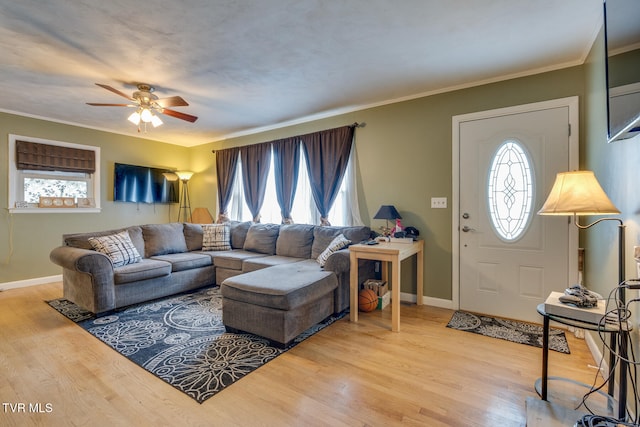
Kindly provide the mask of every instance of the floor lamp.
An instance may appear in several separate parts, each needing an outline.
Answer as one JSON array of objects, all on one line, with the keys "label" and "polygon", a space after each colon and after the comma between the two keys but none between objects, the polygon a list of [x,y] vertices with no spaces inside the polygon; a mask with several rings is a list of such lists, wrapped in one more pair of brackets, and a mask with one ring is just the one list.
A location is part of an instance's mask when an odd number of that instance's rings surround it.
[{"label": "floor lamp", "polygon": [[[581,225],[578,221],[578,216],[590,216],[620,214],[619,210],[614,206],[598,182],[593,171],[574,171],[558,173],[555,182],[547,199],[538,214],[545,215],[573,216],[575,225],[580,229],[587,229],[603,221],[618,221],[618,287],[619,297],[624,307],[625,301],[625,289],[622,285],[625,281],[625,226],[621,219],[608,217],[599,219],[587,225]],[[620,357],[619,396],[618,418],[623,421],[626,417],[627,369],[627,333],[621,329],[619,340],[618,353]]]},{"label": "floor lamp", "polygon": [[180,222],[184,211],[184,221],[186,222],[190,220],[191,216],[191,211],[189,194],[188,189],[188,182],[194,173],[189,171],[178,171],[174,173],[179,177],[182,182],[182,194],[180,200],[180,205],[178,219],[177,221]]}]

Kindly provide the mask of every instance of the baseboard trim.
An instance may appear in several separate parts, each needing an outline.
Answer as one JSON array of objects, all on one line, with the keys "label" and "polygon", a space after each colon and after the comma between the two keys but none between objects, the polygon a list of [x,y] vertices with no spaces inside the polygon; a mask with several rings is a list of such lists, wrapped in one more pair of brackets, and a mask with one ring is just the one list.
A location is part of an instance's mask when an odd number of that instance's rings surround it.
[{"label": "baseboard trim", "polygon": [[0,291],[4,291],[6,290],[26,287],[57,282],[62,281],[62,275],[56,275],[50,276],[10,282],[0,283]]},{"label": "baseboard trim", "polygon": [[[596,364],[602,368],[600,372],[603,378],[608,378],[609,368],[607,360],[603,359],[603,354],[601,349],[591,333],[585,331],[584,337],[586,345],[589,349]],[[600,360],[603,363],[599,363]]]},{"label": "baseboard trim", "polygon": [[[453,301],[449,300],[442,299],[430,297],[422,297],[422,304],[442,308],[449,309],[453,309]],[[417,299],[416,294],[405,293],[401,293],[400,298],[401,301],[406,302],[416,303]]]}]

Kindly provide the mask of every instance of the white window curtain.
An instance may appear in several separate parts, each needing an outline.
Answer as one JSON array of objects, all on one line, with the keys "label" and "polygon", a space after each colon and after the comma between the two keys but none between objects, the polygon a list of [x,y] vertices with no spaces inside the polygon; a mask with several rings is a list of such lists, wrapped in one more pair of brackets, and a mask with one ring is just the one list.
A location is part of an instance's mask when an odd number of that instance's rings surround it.
[{"label": "white window curtain", "polygon": [[[354,226],[364,225],[360,216],[358,194],[356,168],[357,163],[356,146],[354,142],[349,158],[340,194],[343,198],[341,205],[341,213],[339,219],[330,217],[330,221],[335,220],[337,226],[339,220],[341,225]],[[332,213],[338,204],[336,201]]]}]

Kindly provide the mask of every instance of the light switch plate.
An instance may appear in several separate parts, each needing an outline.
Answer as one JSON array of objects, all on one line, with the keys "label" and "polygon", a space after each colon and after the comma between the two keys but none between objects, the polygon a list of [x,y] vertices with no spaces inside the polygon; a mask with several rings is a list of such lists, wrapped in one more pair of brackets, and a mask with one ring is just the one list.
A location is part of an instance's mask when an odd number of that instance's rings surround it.
[{"label": "light switch plate", "polygon": [[447,198],[445,197],[432,197],[431,200],[431,208],[447,208]]}]

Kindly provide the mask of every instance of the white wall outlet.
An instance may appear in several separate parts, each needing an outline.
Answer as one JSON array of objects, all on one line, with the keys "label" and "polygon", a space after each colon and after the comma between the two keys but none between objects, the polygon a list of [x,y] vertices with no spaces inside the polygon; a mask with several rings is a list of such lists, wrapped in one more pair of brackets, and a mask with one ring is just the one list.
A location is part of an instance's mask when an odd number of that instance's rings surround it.
[{"label": "white wall outlet", "polygon": [[636,278],[640,278],[640,246],[634,246],[634,258],[636,262]]},{"label": "white wall outlet", "polygon": [[445,197],[432,197],[431,200],[431,208],[447,208],[447,198]]}]

